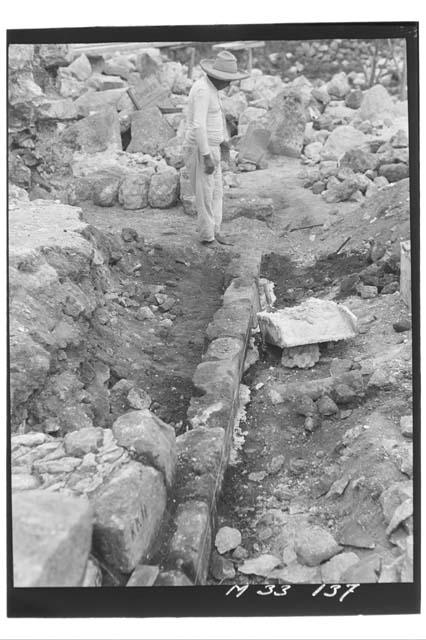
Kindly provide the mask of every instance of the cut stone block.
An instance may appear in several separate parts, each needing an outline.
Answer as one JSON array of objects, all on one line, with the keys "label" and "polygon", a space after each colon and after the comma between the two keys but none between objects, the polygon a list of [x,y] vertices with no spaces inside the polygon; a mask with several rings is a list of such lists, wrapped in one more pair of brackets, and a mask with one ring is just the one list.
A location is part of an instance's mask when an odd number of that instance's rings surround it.
[{"label": "cut stone block", "polygon": [[177,438],[178,461],[177,467],[175,493],[174,497],[179,501],[190,500],[201,500],[211,503],[214,499],[215,489],[219,492],[227,462],[225,432],[221,427],[209,428],[199,427],[186,432]]},{"label": "cut stone block", "polygon": [[252,162],[257,165],[265,155],[272,134],[267,129],[261,128],[254,123],[249,125],[246,133],[240,142],[239,149],[239,162],[246,161]]},{"label": "cut stone block", "polygon": [[295,367],[304,369],[313,367],[320,359],[320,352],[318,344],[312,344],[308,345],[304,345],[295,347],[284,348],[282,354],[281,363],[284,367],[293,368]]},{"label": "cut stone block", "polygon": [[163,152],[168,141],[175,136],[175,131],[167,122],[157,107],[142,110],[132,113],[131,132],[131,141],[126,152],[138,152],[147,153],[153,155]]},{"label": "cut stone block", "polygon": [[252,308],[249,302],[244,301],[236,304],[220,308],[213,316],[213,320],[208,326],[206,331],[207,337],[211,340],[221,337],[241,338],[245,341],[249,330],[252,325]]},{"label": "cut stone block", "polygon": [[238,368],[240,368],[244,349],[244,344],[243,340],[238,338],[225,337],[223,338],[218,338],[212,341],[203,357],[203,360],[209,360],[213,361],[220,360],[227,360],[236,361],[238,364]]},{"label": "cut stone block", "polygon": [[148,205],[148,196],[150,181],[150,175],[146,172],[139,172],[132,174],[127,174],[121,183],[119,188],[118,199],[123,208],[133,210],[146,208]]},{"label": "cut stone block", "polygon": [[136,411],[131,411],[121,416],[114,422],[113,433],[119,445],[135,452],[139,461],[152,466],[163,473],[166,483],[170,487],[172,483],[176,462],[176,444],[175,432],[173,428],[162,421],[147,409]]},{"label": "cut stone block", "polygon": [[126,105],[126,101],[130,102],[129,107],[133,106],[130,99],[126,94],[126,89],[111,89],[103,91],[88,91],[79,97],[74,103],[80,116],[87,116],[96,112],[101,112],[111,107],[115,111],[120,111],[119,106]]},{"label": "cut stone block", "polygon": [[190,501],[179,506],[175,519],[176,529],[170,544],[169,560],[182,567],[185,572],[197,584],[205,584],[207,577],[211,545],[211,529],[209,509],[205,502],[197,501]]},{"label": "cut stone block", "polygon": [[112,567],[124,573],[130,573],[143,557],[147,555],[154,544],[161,522],[166,504],[166,491],[161,472],[133,461],[115,472],[106,485],[102,487],[94,498],[95,519],[94,528],[94,547],[105,562]]},{"label": "cut stone block", "polygon": [[109,107],[98,113],[95,113],[84,118],[66,128],[62,135],[62,140],[65,144],[69,144],[82,151],[89,153],[105,151],[109,149],[122,150],[122,145],[118,115],[113,108]]},{"label": "cut stone block", "polygon": [[284,348],[331,341],[345,340],[354,337],[357,331],[357,319],[344,305],[339,305],[332,301],[309,298],[300,305],[280,310],[274,313],[264,311],[257,314],[261,331],[265,342]]},{"label": "cut stone block", "polygon": [[73,587],[81,585],[84,575],[91,545],[92,529],[92,511],[89,503],[86,499],[66,496],[39,490],[15,493],[12,500],[13,561],[14,569],[14,587]]}]

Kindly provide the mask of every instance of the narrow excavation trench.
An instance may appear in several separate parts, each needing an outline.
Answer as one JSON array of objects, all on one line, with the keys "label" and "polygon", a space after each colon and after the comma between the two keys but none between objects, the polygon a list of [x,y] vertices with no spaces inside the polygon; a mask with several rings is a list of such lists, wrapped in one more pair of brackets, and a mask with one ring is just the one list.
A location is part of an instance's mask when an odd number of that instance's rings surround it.
[{"label": "narrow excavation trench", "polygon": [[[290,369],[280,366],[280,348],[263,345],[259,334],[254,338],[261,358],[247,370],[242,382],[250,389],[250,401],[246,408],[246,416],[237,428],[237,444],[236,461],[228,470],[218,510],[218,526],[232,526],[242,533],[241,547],[226,555],[234,564],[236,575],[232,579],[217,571],[210,584],[276,582],[277,578],[271,579],[239,573],[238,568],[246,559],[269,553],[291,566],[295,558],[293,540],[310,524],[321,525],[340,542],[346,537],[344,550],[355,552],[359,559],[380,556],[382,565],[390,565],[395,558],[397,541],[389,542],[379,497],[392,482],[407,480],[407,476],[397,469],[386,449],[387,439],[401,437],[398,429],[400,416],[411,412],[411,347],[392,331],[392,321],[400,314],[399,300],[391,304],[391,309],[378,298],[373,301],[352,297],[342,301],[358,316],[361,333],[349,341],[321,344],[321,360],[311,369]],[[285,385],[295,384],[302,394],[305,382],[329,378],[331,372],[342,376],[367,372],[367,357],[384,355],[387,349],[391,354],[402,353],[401,378],[396,388],[369,389],[351,398],[342,399],[336,414],[321,417],[321,425],[310,434],[304,428],[304,412],[297,402],[283,397],[277,402],[273,395]],[[343,298],[347,282],[367,264],[365,255],[357,254],[320,259],[312,267],[304,268],[279,255],[271,254],[263,259],[261,275],[275,282],[276,308],[297,304],[309,296]],[[283,581],[314,583],[320,581],[317,570],[299,567]]]},{"label": "narrow excavation trench", "polygon": [[107,326],[98,324],[92,339],[91,349],[94,355],[108,364],[111,371],[109,386],[113,387],[120,379],[131,379],[152,398],[151,410],[163,420],[175,427],[177,436],[184,429],[188,405],[193,392],[192,376],[203,352],[205,328],[220,305],[223,288],[223,275],[226,258],[224,254],[210,256],[202,261],[194,253],[170,249],[164,250],[160,244],[143,250],[131,245],[116,268],[119,286],[117,293],[110,294],[105,309],[110,319]]}]

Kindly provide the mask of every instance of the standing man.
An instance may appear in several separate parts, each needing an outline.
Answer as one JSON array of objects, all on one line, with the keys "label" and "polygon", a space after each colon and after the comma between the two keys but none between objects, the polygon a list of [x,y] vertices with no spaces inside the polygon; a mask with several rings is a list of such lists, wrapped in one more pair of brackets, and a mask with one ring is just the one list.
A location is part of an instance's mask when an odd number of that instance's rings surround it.
[{"label": "standing man", "polygon": [[228,138],[225,118],[218,92],[228,86],[231,81],[246,78],[249,74],[238,71],[236,57],[228,51],[221,51],[214,60],[204,59],[199,63],[207,75],[194,82],[189,95],[185,144],[185,162],[194,194],[198,220],[198,230],[201,243],[207,246],[214,246],[216,241],[222,244],[232,244],[220,235],[223,199],[221,163],[221,147]]}]

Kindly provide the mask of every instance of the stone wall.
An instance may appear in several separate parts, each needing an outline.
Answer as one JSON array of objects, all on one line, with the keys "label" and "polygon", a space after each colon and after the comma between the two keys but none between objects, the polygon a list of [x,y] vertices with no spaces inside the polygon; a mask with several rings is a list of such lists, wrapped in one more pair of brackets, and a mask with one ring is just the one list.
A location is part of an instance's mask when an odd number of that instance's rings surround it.
[{"label": "stone wall", "polygon": [[10,258],[9,269],[11,444],[12,471],[11,475],[15,586],[99,586],[102,578],[99,564],[119,582],[155,550],[168,498],[173,487],[176,459],[175,431],[148,410],[152,399],[128,380],[120,380],[112,386],[110,367],[96,350],[96,335],[103,327],[102,315],[105,311],[105,296],[120,288],[110,266],[124,258],[120,240],[102,233],[82,222],[80,209],[43,200],[29,201],[25,191],[11,188],[10,214]]}]

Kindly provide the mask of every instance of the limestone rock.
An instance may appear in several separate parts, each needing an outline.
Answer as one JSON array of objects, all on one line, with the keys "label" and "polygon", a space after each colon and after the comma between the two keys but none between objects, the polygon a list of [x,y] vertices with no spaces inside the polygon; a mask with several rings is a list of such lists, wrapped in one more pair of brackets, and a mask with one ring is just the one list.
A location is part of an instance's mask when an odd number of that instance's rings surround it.
[{"label": "limestone rock", "polygon": [[281,569],[274,569],[267,577],[271,579],[278,579],[280,583],[291,584],[318,584],[321,580],[320,567],[309,567],[301,564],[296,561],[291,562],[285,567]]},{"label": "limestone rock", "polygon": [[408,136],[406,131],[402,129],[400,129],[391,137],[390,142],[393,148],[403,148],[408,147]]},{"label": "limestone rock", "polygon": [[303,564],[310,566],[315,566],[329,559],[339,553],[341,548],[331,534],[326,530],[318,526],[310,525],[298,533],[295,538],[295,551],[299,561]]},{"label": "limestone rock", "polygon": [[310,298],[298,306],[279,310],[274,313],[264,311],[257,314],[261,331],[266,342],[284,348],[316,343],[346,339],[356,336],[356,319],[347,308],[332,301],[321,300],[314,298]]},{"label": "limestone rock", "polygon": [[327,89],[327,86],[328,85],[324,84],[319,87],[315,87],[312,91],[311,93],[312,97],[323,105],[325,106],[329,103],[331,99]]},{"label": "limestone rock", "polygon": [[103,437],[101,429],[93,427],[88,427],[66,434],[64,441],[65,452],[70,456],[81,457],[90,452],[96,452],[102,444]]},{"label": "limestone rock", "polygon": [[342,529],[339,534],[338,539],[339,543],[345,546],[349,546],[367,549],[375,549],[375,544],[374,539],[363,528],[356,520],[349,520]]},{"label": "limestone rock", "polygon": [[234,528],[228,526],[224,526],[219,529],[216,535],[215,540],[215,545],[219,553],[222,554],[232,550],[239,546],[241,544],[242,538],[240,531]]},{"label": "limestone rock", "polygon": [[117,202],[119,189],[121,178],[105,172],[104,174],[98,174],[93,186],[92,197],[94,204],[104,207],[108,207],[112,206]]},{"label": "limestone rock", "polygon": [[321,567],[321,581],[328,584],[338,584],[342,582],[341,577],[345,571],[359,562],[359,558],[354,552],[344,552],[335,556],[326,562]]},{"label": "limestone rock", "polygon": [[131,141],[126,152],[140,152],[152,155],[159,153],[163,153],[168,141],[175,136],[174,130],[167,122],[157,107],[154,107],[134,112],[132,116],[131,127]]},{"label": "limestone rock", "polygon": [[61,66],[58,70],[57,79],[56,83],[57,87],[58,93],[65,98],[77,98],[83,94],[86,90],[85,83],[68,74],[63,72],[64,70]]},{"label": "limestone rock", "polygon": [[380,502],[383,510],[383,514],[386,522],[390,522],[396,509],[409,498],[413,498],[413,483],[409,480],[398,482],[393,484],[383,491],[380,497]]},{"label": "limestone rock", "polygon": [[234,566],[231,560],[224,558],[217,553],[213,551],[210,563],[210,571],[212,575],[216,580],[233,579],[235,576],[235,571]]},{"label": "limestone rock", "polygon": [[316,181],[312,186],[312,193],[316,194],[320,194],[326,189],[326,185],[325,182],[321,181]]},{"label": "limestone rock", "polygon": [[327,416],[334,415],[339,411],[337,406],[333,400],[327,395],[323,395],[317,402],[317,407],[320,415]]},{"label": "limestone rock", "polygon": [[306,369],[307,368],[311,368],[320,360],[320,352],[318,344],[310,344],[308,345],[304,345],[287,348],[283,348],[281,360],[282,366],[290,368],[294,368],[294,367]]},{"label": "limestone rock", "polygon": [[402,435],[407,438],[412,439],[413,435],[413,417],[412,415],[408,415],[406,416],[402,416],[400,420],[400,426]]},{"label": "limestone rock", "polygon": [[245,197],[245,191],[241,189],[233,189],[224,200],[224,209],[226,217],[231,219],[239,217],[255,218],[261,220],[266,220],[270,219],[274,212],[274,202],[272,198],[259,196]]},{"label": "limestone rock", "polygon": [[[271,135],[269,131],[265,127],[260,125],[255,122],[249,123],[249,125],[244,135],[240,140],[238,147],[238,158],[239,168],[241,171],[241,165],[248,164],[255,164],[255,168],[265,168],[265,157],[270,139]],[[230,185],[234,187],[239,185]]]},{"label": "limestone rock", "polygon": [[110,108],[117,112],[126,109],[134,110],[133,103],[132,103],[124,88],[117,88],[101,91],[89,90],[75,100],[75,106],[77,109],[79,115],[86,116],[103,111]]},{"label": "limestone rock", "polygon": [[300,415],[307,416],[316,414],[318,409],[315,403],[312,399],[308,394],[302,394],[297,397],[293,404],[293,407],[296,413]]},{"label": "limestone rock", "polygon": [[324,145],[322,153],[322,157],[325,159],[334,160],[340,160],[345,153],[350,150],[364,145],[367,141],[367,137],[362,132],[350,125],[342,125],[337,127],[332,131]]},{"label": "limestone rock", "polygon": [[48,441],[48,436],[41,432],[29,432],[19,435],[12,435],[11,440],[12,450],[18,446],[33,447],[41,445]]},{"label": "limestone rock", "polygon": [[152,547],[156,539],[166,505],[166,490],[160,473],[154,469],[133,461],[116,471],[94,496],[95,521],[94,526],[94,542],[95,548],[105,562],[112,567],[124,573],[131,572]]},{"label": "limestone rock", "polygon": [[149,186],[148,199],[150,206],[154,208],[167,208],[173,206],[177,201],[179,190],[179,173],[172,167],[168,167],[163,170],[153,175]]},{"label": "limestone rock", "polygon": [[183,139],[177,136],[169,140],[164,149],[164,156],[168,164],[178,170],[184,166],[183,143]]},{"label": "limestone rock", "polygon": [[238,567],[238,571],[242,573],[247,575],[268,576],[281,562],[279,558],[270,554],[264,554],[256,558],[250,559],[245,560],[243,564]]},{"label": "limestone rock", "polygon": [[264,127],[266,123],[267,119],[267,110],[265,109],[252,106],[248,107],[240,114],[238,122],[238,136],[244,136],[247,132],[250,125],[255,123],[259,127]]},{"label": "limestone rock", "polygon": [[113,432],[118,444],[134,451],[139,460],[154,467],[163,473],[168,487],[172,484],[176,461],[176,446],[174,429],[162,421],[147,409],[136,411],[130,411],[116,420],[113,426]]},{"label": "limestone rock", "polygon": [[142,209],[148,207],[148,195],[150,182],[151,178],[149,174],[142,171],[133,174],[127,173],[120,184],[118,195],[119,202],[124,209],[134,210],[135,209]]},{"label": "limestone rock", "polygon": [[84,81],[88,79],[92,73],[92,68],[88,58],[85,54],[82,54],[71,63],[67,68],[67,72],[69,73],[81,81]]},{"label": "limestone rock", "polygon": [[363,98],[363,92],[359,89],[355,89],[346,94],[345,101],[346,106],[352,109],[358,109],[361,105]]},{"label": "limestone rock", "polygon": [[19,491],[26,491],[36,489],[41,485],[37,477],[30,474],[18,473],[13,473],[14,469],[12,467],[11,484],[12,492]]},{"label": "limestone rock", "polygon": [[89,153],[94,153],[109,150],[122,150],[122,146],[118,116],[114,109],[108,108],[101,113],[97,113],[90,115],[67,127],[62,134],[62,141],[82,151]]},{"label": "limestone rock", "polygon": [[135,65],[127,56],[123,55],[117,55],[112,58],[106,60],[105,63],[104,72],[109,75],[122,77],[123,79],[127,79],[130,73],[135,70]]},{"label": "limestone rock", "polygon": [[70,44],[39,44],[37,54],[42,64],[46,68],[52,68],[66,66],[71,62],[70,49]]},{"label": "limestone rock", "polygon": [[267,127],[271,132],[270,151],[275,154],[299,157],[302,150],[306,121],[305,110],[300,96],[295,92],[285,90],[274,98],[271,104],[271,108],[268,114],[268,120]]},{"label": "limestone rock", "polygon": [[350,89],[349,81],[345,72],[341,72],[334,75],[331,80],[327,84],[327,91],[329,95],[340,99],[344,98],[349,93]]},{"label": "limestone rock", "polygon": [[408,165],[404,163],[398,162],[399,163],[386,164],[380,165],[379,172],[380,176],[384,176],[390,183],[397,182],[405,178],[409,177],[409,169]]},{"label": "limestone rock", "polygon": [[356,173],[364,173],[369,170],[375,170],[377,167],[377,158],[374,154],[359,148],[355,149],[348,149],[340,160],[340,167],[349,167]]},{"label": "limestone rock", "polygon": [[381,559],[376,553],[370,556],[347,568],[341,575],[341,582],[349,584],[358,583],[362,584],[367,583],[377,583],[381,567]]},{"label": "limestone rock", "polygon": [[285,459],[283,455],[279,455],[273,457],[268,467],[268,473],[273,474],[278,473],[282,468],[285,462]]},{"label": "limestone rock", "polygon": [[7,51],[8,57],[8,67],[11,73],[24,70],[31,70],[34,56],[34,45],[30,44],[10,44]]},{"label": "limestone rock", "polygon": [[38,116],[40,120],[52,120],[63,121],[75,119],[77,118],[77,110],[73,101],[69,99],[63,99],[45,100],[38,106],[37,110]]},{"label": "limestone rock", "polygon": [[136,67],[139,73],[141,78],[145,78],[158,73],[161,65],[161,57],[160,50],[156,48],[152,47],[147,47],[142,50],[137,56],[136,61]]},{"label": "limestone rock", "polygon": [[382,84],[377,84],[364,92],[364,95],[360,109],[360,117],[364,120],[370,120],[372,121],[392,117],[394,110],[394,104],[387,90]]},{"label": "limestone rock", "polygon": [[392,518],[386,530],[386,534],[389,536],[398,526],[413,515],[413,502],[412,498],[408,498],[398,506],[393,513]]},{"label": "limestone rock", "polygon": [[87,86],[101,92],[108,90],[116,89],[125,88],[126,86],[125,82],[116,76],[110,76],[99,73],[95,73],[90,76],[86,83],[86,87]]},{"label": "limestone rock", "polygon": [[145,391],[134,386],[129,392],[127,396],[127,400],[131,408],[139,410],[145,409],[149,409],[152,402],[151,396]]},{"label": "limestone rock", "polygon": [[177,565],[182,566],[190,578],[197,584],[205,584],[207,576],[210,553],[211,535],[211,527],[209,509],[205,502],[196,500],[181,503],[178,507],[174,521],[175,529],[169,548],[169,559]]},{"label": "limestone rock", "polygon": [[90,549],[92,533],[92,511],[87,499],[66,496],[39,490],[13,493],[12,504],[13,555],[14,587],[72,587],[81,586]]},{"label": "limestone rock", "polygon": [[222,96],[222,107],[226,116],[231,116],[238,120],[239,116],[244,112],[247,107],[247,101],[245,93],[243,91],[239,91],[231,96]]}]

